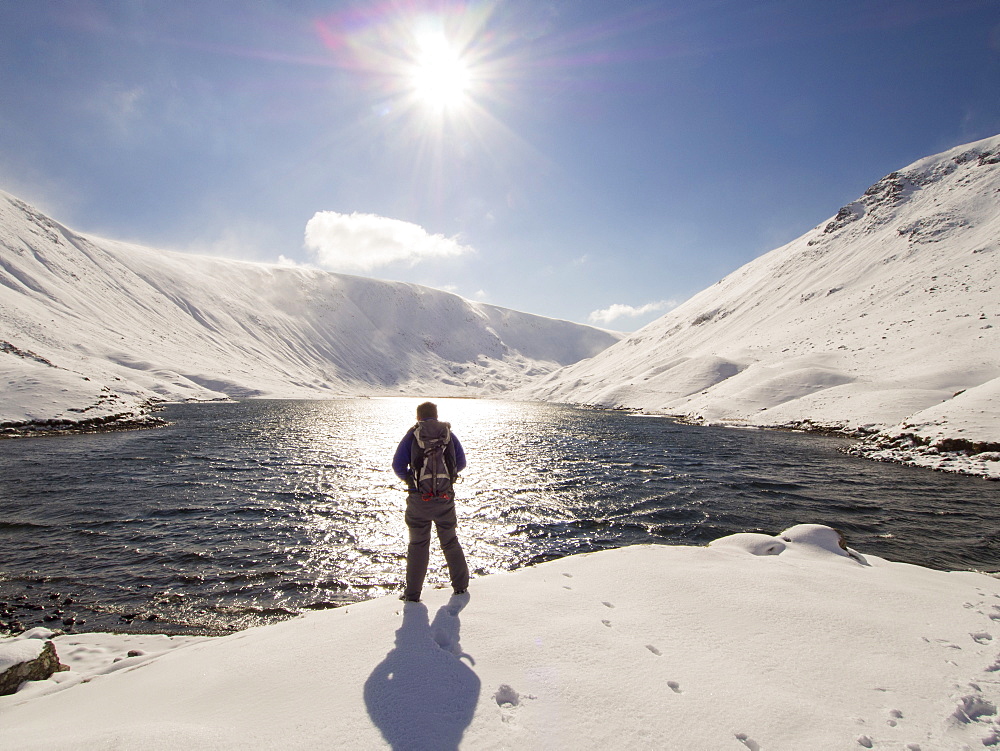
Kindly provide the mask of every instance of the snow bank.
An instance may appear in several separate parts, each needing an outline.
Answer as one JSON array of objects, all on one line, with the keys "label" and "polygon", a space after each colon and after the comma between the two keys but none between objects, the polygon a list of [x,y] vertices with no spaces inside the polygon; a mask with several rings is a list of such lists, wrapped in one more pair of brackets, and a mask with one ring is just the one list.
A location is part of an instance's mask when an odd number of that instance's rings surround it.
[{"label": "snow bank", "polygon": [[4,672],[15,665],[37,659],[42,653],[44,646],[44,641],[34,637],[34,635],[29,636],[27,631],[24,638],[13,639],[0,642],[0,673]]},{"label": "snow bank", "polygon": [[885,441],[913,436],[917,447],[949,441],[964,448],[947,463],[909,450],[897,440],[894,457],[992,476],[1000,476],[1000,465],[992,456],[1000,446],[1000,220],[996,199],[1000,186],[1000,140],[998,136],[921,160],[879,181],[857,200],[800,238],[749,263],[669,313],[596,356],[556,372],[519,392],[520,397],[638,409],[695,421],[779,427],[812,427],[880,435],[868,453],[890,450]]},{"label": "snow bank", "polygon": [[117,391],[106,385],[114,376],[94,378],[60,367],[29,352],[19,350],[20,353],[0,360],[0,426],[15,429],[31,426],[41,429],[56,429],[63,426],[88,424],[98,428],[102,424],[128,422],[133,425],[149,423],[148,411],[151,401],[157,395],[142,388],[123,388],[121,383],[116,384]]},{"label": "snow bank", "polygon": [[[71,689],[49,680],[0,700],[0,749],[179,748],[493,748],[532,749],[677,748],[788,751],[861,748],[945,750],[995,745],[1000,737],[997,639],[1000,635],[1000,581],[982,574],[941,572],[866,556],[846,548],[835,531],[818,525],[797,525],[774,537],[758,534],[733,535],[705,547],[639,546],[571,557],[474,581],[466,597],[430,590],[419,605],[382,598],[220,638],[192,639],[141,662],[109,661],[128,646],[107,635],[61,636],[56,640]],[[103,662],[74,663],[74,650],[103,649]]]}]

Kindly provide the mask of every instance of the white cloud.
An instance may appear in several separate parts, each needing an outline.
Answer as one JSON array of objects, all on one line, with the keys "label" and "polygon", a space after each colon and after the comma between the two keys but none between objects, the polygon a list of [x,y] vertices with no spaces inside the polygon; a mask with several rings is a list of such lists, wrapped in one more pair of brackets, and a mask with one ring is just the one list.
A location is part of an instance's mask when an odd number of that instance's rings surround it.
[{"label": "white cloud", "polygon": [[673,301],[662,300],[637,307],[623,304],[614,304],[605,309],[598,310],[589,314],[588,319],[591,323],[606,325],[619,318],[626,317],[634,318],[655,312],[667,310],[676,307],[677,303]]},{"label": "white cloud", "polygon": [[472,248],[461,244],[454,238],[430,234],[420,226],[412,223],[371,214],[356,213],[344,214],[332,211],[316,212],[305,227],[305,246],[314,253],[317,264],[329,270],[357,270],[368,271],[378,267],[400,262],[412,265],[427,259],[457,256],[472,252]]}]

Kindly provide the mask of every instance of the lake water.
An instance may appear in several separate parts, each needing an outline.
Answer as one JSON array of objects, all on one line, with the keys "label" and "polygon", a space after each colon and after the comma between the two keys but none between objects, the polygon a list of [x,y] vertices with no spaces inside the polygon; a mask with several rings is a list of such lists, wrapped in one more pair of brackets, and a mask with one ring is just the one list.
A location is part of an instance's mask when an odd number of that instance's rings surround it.
[{"label": "lake water", "polygon": [[[404,491],[389,468],[396,444],[413,421],[414,398],[323,401],[255,401],[171,406],[161,414],[172,424],[152,430],[0,441],[0,621],[63,628],[62,619],[73,619],[77,630],[100,630],[220,633],[398,590],[405,563]],[[847,440],[786,432],[695,427],[622,412],[501,401],[438,399],[442,419],[450,421],[470,457],[458,495],[460,533],[474,577],[575,553],[639,543],[699,544],[743,530],[775,534],[796,523],[822,523],[839,528],[859,552],[942,569],[1000,570],[1000,483],[859,459],[842,453]],[[447,583],[439,549],[433,548],[427,587]]]}]

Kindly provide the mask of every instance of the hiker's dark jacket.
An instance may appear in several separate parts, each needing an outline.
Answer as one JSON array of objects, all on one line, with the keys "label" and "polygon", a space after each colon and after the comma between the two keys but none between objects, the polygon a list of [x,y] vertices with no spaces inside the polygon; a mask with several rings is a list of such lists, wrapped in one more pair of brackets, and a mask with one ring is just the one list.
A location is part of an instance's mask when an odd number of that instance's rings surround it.
[{"label": "hiker's dark jacket", "polygon": [[[411,485],[413,478],[411,463],[411,456],[414,440],[414,426],[409,429],[397,447],[392,464],[393,470],[397,477]],[[466,466],[466,458],[464,450],[457,436],[451,432],[450,447],[454,448],[455,458],[455,472],[460,473]]]}]

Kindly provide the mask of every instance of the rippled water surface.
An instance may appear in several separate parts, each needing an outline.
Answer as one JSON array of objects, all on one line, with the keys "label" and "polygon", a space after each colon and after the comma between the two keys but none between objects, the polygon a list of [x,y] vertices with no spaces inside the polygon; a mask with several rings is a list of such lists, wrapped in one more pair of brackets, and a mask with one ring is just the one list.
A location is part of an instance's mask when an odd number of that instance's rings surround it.
[{"label": "rippled water surface", "polygon": [[[155,430],[0,441],[0,622],[60,626],[63,618],[74,619],[77,631],[95,629],[218,632],[396,591],[400,584],[405,556],[404,491],[389,467],[396,444],[411,423],[416,399],[355,399],[334,401],[261,401],[172,406],[162,414],[172,424]],[[858,551],[937,568],[1000,571],[1000,483],[857,459],[839,452],[847,441],[792,433],[695,427],[619,412],[497,401],[440,399],[441,418],[450,421],[470,457],[459,495],[460,535],[475,576],[574,553],[638,543],[700,544],[733,532],[758,531],[774,534],[796,523],[823,523],[839,528]],[[428,586],[446,583],[439,550],[433,550]]]}]

